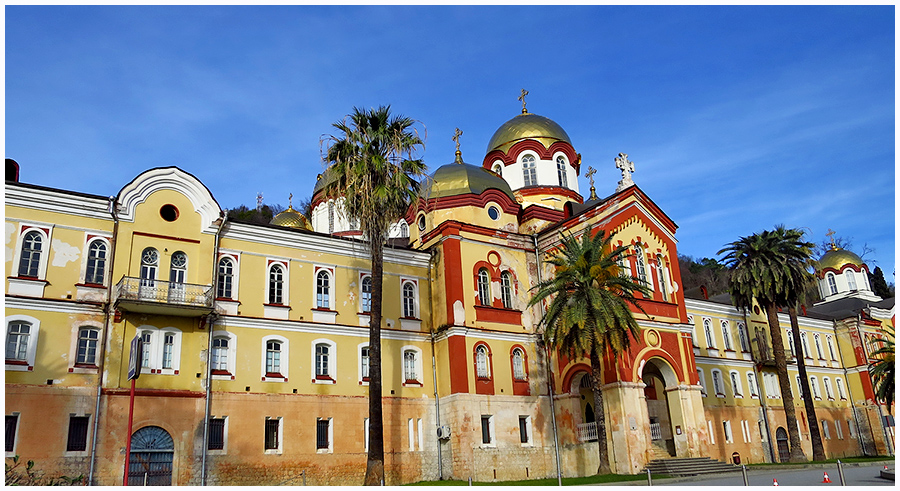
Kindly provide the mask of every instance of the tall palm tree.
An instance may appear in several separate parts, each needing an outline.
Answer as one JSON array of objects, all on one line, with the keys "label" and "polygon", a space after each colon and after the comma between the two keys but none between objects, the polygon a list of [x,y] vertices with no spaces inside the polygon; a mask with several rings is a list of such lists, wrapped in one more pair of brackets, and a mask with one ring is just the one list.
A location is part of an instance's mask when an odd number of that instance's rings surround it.
[{"label": "tall palm tree", "polygon": [[798,306],[804,298],[809,286],[814,283],[810,269],[813,263],[811,256],[814,244],[809,242],[802,242],[804,231],[797,229],[788,229],[782,225],[778,225],[773,232],[780,239],[783,247],[791,247],[796,248],[787,263],[790,285],[786,292],[785,303],[779,307],[787,307],[791,325],[793,342],[795,348],[797,365],[799,374],[800,388],[805,409],[813,454],[813,461],[822,461],[826,459],[813,397],[812,397],[806,368],[798,319]]},{"label": "tall palm tree", "polygon": [[625,246],[614,247],[611,242],[614,234],[607,235],[600,229],[592,238],[589,230],[583,233],[580,240],[573,236],[563,237],[557,253],[545,262],[556,267],[554,276],[536,285],[528,306],[533,306],[546,299],[550,299],[546,312],[540,322],[544,329],[543,337],[547,344],[574,357],[588,354],[591,362],[591,377],[597,426],[600,464],[597,473],[605,474],[610,472],[602,397],[601,359],[605,356],[613,356],[629,348],[631,338],[636,337],[639,329],[630,306],[644,312],[635,294],[649,295],[649,289],[633,278],[625,276],[619,264],[629,256]]},{"label": "tall palm tree", "polygon": [[891,412],[894,401],[895,369],[895,327],[886,325],[885,329],[889,336],[879,340],[882,344],[879,348],[872,352],[871,357],[878,359],[870,365],[869,370],[870,375],[876,387],[876,399],[880,402],[887,404],[889,413]]},{"label": "tall palm tree", "polygon": [[749,308],[755,300],[766,313],[779,385],[782,397],[790,445],[790,461],[803,462],[807,460],[801,447],[799,431],[789,377],[782,333],[777,316],[777,308],[788,303],[793,285],[792,270],[794,262],[803,262],[803,243],[800,238],[769,231],[764,231],[731,243],[716,254],[728,253],[722,258],[731,271],[729,291],[736,306],[740,308]]},{"label": "tall palm tree", "polygon": [[353,112],[342,120],[333,124],[338,134],[323,137],[325,158],[334,177],[325,187],[325,195],[336,200],[343,199],[342,210],[350,220],[357,222],[367,241],[372,263],[372,286],[370,312],[369,369],[369,437],[365,485],[380,485],[384,478],[384,466],[381,353],[381,337],[383,282],[383,251],[390,226],[403,216],[418,194],[418,177],[425,175],[426,167],[422,160],[414,157],[425,146],[413,127],[415,122],[410,118],[390,114],[390,105],[367,110],[354,107]]}]

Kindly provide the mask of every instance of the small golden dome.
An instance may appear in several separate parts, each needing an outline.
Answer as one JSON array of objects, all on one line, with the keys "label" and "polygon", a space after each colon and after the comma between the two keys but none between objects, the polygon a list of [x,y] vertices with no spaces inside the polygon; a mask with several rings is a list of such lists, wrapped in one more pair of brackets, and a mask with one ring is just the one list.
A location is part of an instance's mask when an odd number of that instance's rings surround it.
[{"label": "small golden dome", "polygon": [[468,194],[480,194],[489,189],[496,189],[508,195],[511,199],[516,200],[508,183],[496,173],[482,167],[463,163],[459,161],[440,167],[428,178],[422,184],[419,195],[426,199],[431,199]]},{"label": "small golden dome", "polygon": [[300,213],[289,206],[289,208],[281,212],[272,219],[270,223],[274,225],[298,229],[312,230],[305,216]]},{"label": "small golden dome", "polygon": [[545,117],[529,113],[522,113],[509,120],[498,128],[490,140],[486,153],[499,149],[505,152],[516,142],[526,139],[533,139],[538,141],[548,148],[557,141],[563,141],[571,144],[570,138],[562,127],[555,122]]},{"label": "small golden dome", "polygon": [[314,195],[320,191],[324,190],[325,186],[338,178],[329,166],[323,173],[317,175],[317,181],[314,187],[312,195]]},{"label": "small golden dome", "polygon": [[832,268],[839,271],[846,265],[851,264],[857,267],[861,267],[864,263],[860,257],[854,253],[843,249],[833,248],[822,256],[819,262],[819,269]]}]

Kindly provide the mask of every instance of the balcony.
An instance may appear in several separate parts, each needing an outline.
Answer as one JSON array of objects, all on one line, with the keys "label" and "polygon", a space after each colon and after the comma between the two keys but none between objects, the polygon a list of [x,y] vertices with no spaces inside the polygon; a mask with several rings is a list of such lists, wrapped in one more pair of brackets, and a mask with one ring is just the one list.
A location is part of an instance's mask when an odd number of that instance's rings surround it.
[{"label": "balcony", "polygon": [[598,434],[596,422],[592,422],[588,423],[576,424],[576,434],[579,442],[583,442],[598,441]]},{"label": "balcony", "polygon": [[123,277],[115,287],[115,308],[126,311],[162,315],[169,315],[187,317],[198,317],[206,315],[214,311],[213,296],[213,288],[209,285],[203,285],[143,279],[132,277]]},{"label": "balcony", "polygon": [[[761,336],[753,339],[756,349],[751,352],[754,361],[762,366],[771,367],[775,367],[775,360],[773,350],[770,346],[768,340],[764,337]],[[795,364],[796,360],[792,353],[787,349],[785,349],[786,363],[789,364]]]}]

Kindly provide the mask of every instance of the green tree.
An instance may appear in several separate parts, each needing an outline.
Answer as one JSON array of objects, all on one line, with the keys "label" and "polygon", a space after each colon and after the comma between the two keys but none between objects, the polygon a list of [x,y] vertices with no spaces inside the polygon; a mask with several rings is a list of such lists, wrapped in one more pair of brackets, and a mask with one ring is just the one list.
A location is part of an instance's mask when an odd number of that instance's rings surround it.
[{"label": "green tree", "polygon": [[891,288],[885,280],[883,272],[880,267],[875,266],[873,273],[871,284],[873,292],[877,295],[883,298],[890,298],[894,297],[894,293]]},{"label": "green tree", "polygon": [[[885,330],[889,336],[873,342],[872,350],[874,349],[870,357],[878,359],[869,366],[869,372],[876,388],[876,398],[878,401],[888,405],[888,411],[891,412],[894,401],[895,393],[894,389],[895,383],[895,330],[893,326],[885,326]],[[879,346],[874,346],[878,343],[882,344]]]},{"label": "green tree", "polygon": [[804,232],[798,229],[787,229],[782,225],[778,225],[773,232],[779,239],[783,247],[793,249],[791,254],[785,256],[789,284],[786,293],[785,303],[777,305],[781,307],[787,307],[791,325],[793,342],[796,350],[796,358],[803,400],[806,413],[814,461],[822,461],[826,459],[813,397],[810,390],[810,385],[805,362],[805,357],[802,351],[802,342],[798,319],[798,307],[805,299],[806,293],[815,282],[814,275],[810,272],[814,269],[814,262],[811,256],[814,244],[809,242],[803,242]]},{"label": "green tree", "polygon": [[416,198],[419,186],[417,178],[425,175],[426,167],[423,161],[413,157],[425,145],[413,128],[414,121],[408,117],[390,115],[390,105],[367,110],[354,107],[353,112],[342,120],[333,124],[338,134],[323,136],[324,157],[335,177],[324,189],[328,197],[343,201],[343,211],[351,221],[357,221],[368,245],[372,266],[372,287],[369,350],[369,438],[365,485],[380,485],[384,478],[384,434],[382,408],[381,337],[383,285],[383,250],[390,226],[404,214]]},{"label": "green tree", "polygon": [[607,235],[600,229],[593,237],[587,230],[580,239],[573,236],[563,237],[558,251],[545,262],[556,267],[553,277],[536,285],[528,306],[533,306],[547,299],[549,304],[540,324],[544,327],[543,338],[547,344],[574,357],[588,354],[591,364],[591,377],[597,426],[600,463],[597,473],[606,474],[610,472],[609,454],[606,440],[605,417],[600,389],[602,384],[601,360],[605,356],[615,356],[630,346],[630,339],[637,336],[639,328],[630,306],[644,312],[636,294],[650,295],[649,289],[633,278],[623,275],[619,263],[629,257],[626,246],[613,247],[612,242],[613,234]]},{"label": "green tree", "polygon": [[773,351],[789,436],[792,462],[803,462],[807,460],[801,446],[793,397],[790,386],[783,338],[777,315],[777,307],[788,305],[792,289],[796,287],[793,269],[806,258],[812,245],[791,234],[767,231],[740,238],[728,245],[717,253],[726,253],[723,259],[731,270],[730,293],[736,306],[740,308],[750,308],[754,299],[766,313]]}]

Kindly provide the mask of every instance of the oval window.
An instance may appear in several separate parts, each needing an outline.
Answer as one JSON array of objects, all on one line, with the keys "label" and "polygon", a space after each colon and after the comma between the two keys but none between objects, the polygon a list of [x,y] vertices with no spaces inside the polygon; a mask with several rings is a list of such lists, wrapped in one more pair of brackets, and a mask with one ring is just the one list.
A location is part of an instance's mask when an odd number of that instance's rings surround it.
[{"label": "oval window", "polygon": [[179,214],[178,210],[175,206],[170,204],[166,204],[160,208],[160,215],[165,221],[172,222],[178,218]]},{"label": "oval window", "polygon": [[489,217],[493,220],[498,220],[500,217],[500,211],[498,207],[491,205],[488,209],[488,213]]},{"label": "oval window", "polygon": [[425,217],[424,215],[420,215],[417,222],[418,229],[421,231],[424,231],[426,226]]}]

